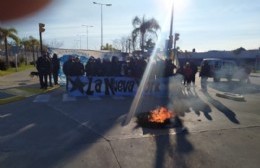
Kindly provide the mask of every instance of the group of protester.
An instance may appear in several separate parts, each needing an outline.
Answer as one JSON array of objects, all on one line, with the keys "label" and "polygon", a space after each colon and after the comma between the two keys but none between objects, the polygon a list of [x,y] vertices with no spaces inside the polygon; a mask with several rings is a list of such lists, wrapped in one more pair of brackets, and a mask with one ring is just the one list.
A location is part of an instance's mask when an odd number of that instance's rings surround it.
[{"label": "group of protester", "polygon": [[[85,75],[89,77],[109,76],[113,76],[120,77],[120,76],[137,78],[141,79],[142,76],[146,68],[148,61],[142,58],[131,58],[127,61],[119,61],[118,57],[114,56],[113,56],[111,60],[107,59],[102,60],[99,58],[90,57],[88,61],[85,66],[81,63],[78,57],[76,57],[70,56],[68,60],[63,65],[63,71],[66,76],[80,76]],[[161,65],[163,64],[164,70],[160,75],[159,75],[158,70],[155,75],[159,76],[164,77],[171,76],[173,75],[173,71],[176,67],[169,58],[168,60],[164,60],[158,61],[153,65],[153,69],[155,69],[159,70]]]},{"label": "group of protester", "polygon": [[[126,61],[119,61],[118,57],[114,56],[110,59],[112,60],[106,59],[102,60],[99,58],[90,57],[85,65],[81,63],[79,57],[73,56],[69,56],[69,58],[63,65],[63,71],[66,77],[66,89],[68,86],[68,80],[70,76],[76,76],[99,77],[105,76],[108,77],[130,77],[138,79],[141,79],[143,75],[149,61],[139,57],[132,57]],[[191,85],[195,86],[196,73],[198,72],[197,66],[192,62],[187,62],[182,66],[178,68],[174,65],[172,59],[155,59],[151,64],[151,70],[149,74],[149,79],[154,79],[164,77],[168,77],[180,74],[183,78],[182,84],[188,87],[188,89]],[[36,67],[38,71],[39,77],[40,85],[42,89],[46,89],[48,86],[52,87],[52,77],[56,86],[58,83],[58,78],[60,67],[60,62],[55,52],[51,58],[48,52],[44,52],[41,57],[38,58],[36,62]],[[201,87],[203,91],[207,91],[207,80],[210,76],[210,66],[206,61],[201,67],[199,75],[201,78]],[[250,74],[249,70],[245,68],[246,74]],[[248,75],[246,79],[250,82]]]},{"label": "group of protester", "polygon": [[[195,85],[196,74],[198,71],[198,67],[192,62],[186,62],[186,64],[185,65],[180,67],[177,71],[177,73],[182,75],[183,77],[183,85],[188,87],[188,89],[189,89],[192,83],[194,87]],[[201,87],[202,91],[208,92],[207,91],[207,80],[210,76],[210,66],[207,61],[205,63],[201,65],[199,75],[201,78]]]},{"label": "group of protester", "polygon": [[37,59],[36,64],[36,68],[38,72],[40,84],[40,88],[43,89],[47,89],[48,86],[53,87],[52,81],[52,77],[54,81],[54,85],[58,85],[58,77],[60,66],[60,62],[57,56],[58,55],[54,53],[52,57],[53,58],[51,58],[49,53],[43,51],[42,56],[41,56]]},{"label": "group of protester", "polygon": [[[96,77],[100,77],[104,76],[109,77],[131,77],[137,79],[141,79],[147,66],[149,60],[145,60],[144,58],[136,57],[132,57],[126,61],[119,61],[118,57],[114,56],[110,59],[103,59],[91,57],[88,60],[85,66],[81,63],[79,57],[69,56],[69,58],[63,65],[63,71],[66,77],[66,83],[68,83],[68,78],[71,76],[79,76]],[[152,73],[149,75],[154,77],[151,78],[165,77],[174,76],[174,70],[176,67],[169,58],[165,60],[158,60],[153,63]]]},{"label": "group of protester", "polygon": [[[132,77],[137,79],[141,79],[146,68],[148,61],[142,58],[133,57],[126,61],[119,61],[118,57],[113,56],[111,60],[107,59],[102,60],[99,58],[90,57],[88,61],[85,66],[82,62],[81,64],[79,57],[69,56],[68,60],[63,64],[63,71],[66,77],[66,85],[67,87],[69,76],[85,76],[92,77],[111,76],[118,77],[122,76],[127,77]],[[172,76],[176,74],[181,74],[183,77],[183,85],[190,86],[192,82],[195,86],[195,76],[198,71],[197,66],[191,62],[186,62],[186,64],[177,69],[173,63],[171,59],[158,59],[152,63],[151,73],[149,74],[152,79],[163,77],[168,77]],[[36,62],[36,67],[38,71],[39,75],[40,87],[43,89],[47,89],[48,86],[52,87],[52,77],[56,86],[58,83],[58,76],[60,68],[60,62],[55,52],[51,58],[48,52],[44,52],[41,57],[38,58]],[[201,85],[202,89],[207,90],[206,82],[210,72],[210,66],[207,64],[203,64],[201,68],[200,74],[201,80]],[[174,73],[175,68],[177,73]]]}]

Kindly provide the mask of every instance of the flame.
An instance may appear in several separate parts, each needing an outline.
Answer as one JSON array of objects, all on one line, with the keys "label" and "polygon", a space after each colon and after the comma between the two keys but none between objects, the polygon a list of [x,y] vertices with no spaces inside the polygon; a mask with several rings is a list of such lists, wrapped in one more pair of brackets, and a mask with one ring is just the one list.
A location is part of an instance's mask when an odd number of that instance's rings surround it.
[{"label": "flame", "polygon": [[162,123],[166,120],[172,118],[175,114],[174,112],[169,110],[165,107],[159,107],[151,111],[150,112],[149,121],[152,122]]}]

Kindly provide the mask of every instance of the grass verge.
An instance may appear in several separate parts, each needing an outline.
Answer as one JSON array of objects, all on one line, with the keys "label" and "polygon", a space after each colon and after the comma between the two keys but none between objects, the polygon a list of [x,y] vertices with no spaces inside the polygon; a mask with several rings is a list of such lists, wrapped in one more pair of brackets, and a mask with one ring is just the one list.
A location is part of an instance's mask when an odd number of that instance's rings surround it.
[{"label": "grass verge", "polygon": [[23,71],[28,69],[32,69],[35,68],[34,65],[28,65],[22,64],[21,66],[16,69],[17,68],[10,68],[7,70],[0,70],[0,76],[3,76],[11,74],[16,72]]}]

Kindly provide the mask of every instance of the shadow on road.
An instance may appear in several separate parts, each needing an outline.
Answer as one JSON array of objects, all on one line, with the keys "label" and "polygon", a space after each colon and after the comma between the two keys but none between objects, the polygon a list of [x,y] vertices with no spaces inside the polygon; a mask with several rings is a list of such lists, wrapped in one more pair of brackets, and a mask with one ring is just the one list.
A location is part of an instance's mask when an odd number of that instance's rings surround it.
[{"label": "shadow on road", "polygon": [[212,98],[209,93],[205,92],[203,92],[207,99],[209,103],[210,103],[214,106],[221,112],[232,122],[236,124],[240,124],[241,123],[237,120],[236,115],[234,112],[224,105],[219,101]]},{"label": "shadow on road", "polygon": [[194,88],[190,88],[192,89],[190,90],[186,88],[182,88],[181,93],[180,91],[177,97],[173,99],[173,103],[174,109],[180,116],[185,116],[185,112],[186,113],[194,112],[197,116],[200,116],[201,112],[208,120],[213,120],[210,114],[212,110],[211,110],[210,106],[199,97],[196,92]]},{"label": "shadow on road", "polygon": [[[188,141],[186,137],[188,133],[186,132],[182,132],[184,133],[177,134],[174,136],[169,136],[169,134],[161,136],[156,136],[155,141],[156,139],[156,159],[155,168],[164,167],[180,167],[185,168],[189,167],[186,164],[185,159],[184,159],[186,154],[187,155],[193,151],[194,150],[192,144]],[[172,160],[168,161],[164,159],[168,157],[172,158],[170,159]],[[173,141],[172,138],[176,138]]]}]

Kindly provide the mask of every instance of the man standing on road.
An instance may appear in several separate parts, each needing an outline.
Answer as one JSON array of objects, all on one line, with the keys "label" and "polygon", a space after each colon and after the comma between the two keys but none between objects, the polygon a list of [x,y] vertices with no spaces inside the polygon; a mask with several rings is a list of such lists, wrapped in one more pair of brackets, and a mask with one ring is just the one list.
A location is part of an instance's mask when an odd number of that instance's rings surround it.
[{"label": "man standing on road", "polygon": [[202,91],[207,92],[207,80],[210,75],[210,67],[207,61],[205,61],[204,64],[202,64],[200,72],[201,82],[201,87]]},{"label": "man standing on road", "polygon": [[52,59],[52,70],[54,82],[55,85],[58,85],[58,75],[60,67],[60,62],[56,53],[54,53]]},{"label": "man standing on road", "polygon": [[50,62],[48,58],[47,59],[47,54],[45,51],[37,60],[36,65],[37,71],[38,69],[39,76],[39,80],[41,89],[47,89],[48,81],[47,82],[48,75],[50,71]]},{"label": "man standing on road", "polygon": [[71,75],[71,72],[72,68],[71,70],[74,60],[73,56],[69,56],[68,60],[63,64],[63,73],[65,74],[66,78],[66,89],[68,92],[68,85],[69,79]]}]

